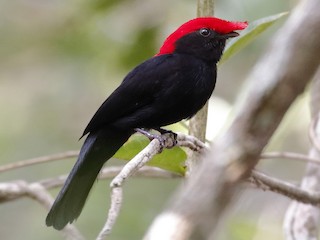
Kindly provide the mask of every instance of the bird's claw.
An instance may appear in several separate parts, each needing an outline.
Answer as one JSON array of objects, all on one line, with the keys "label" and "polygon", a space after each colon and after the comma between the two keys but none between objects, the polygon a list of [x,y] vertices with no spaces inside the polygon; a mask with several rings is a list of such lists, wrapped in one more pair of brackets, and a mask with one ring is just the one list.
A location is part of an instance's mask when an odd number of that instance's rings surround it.
[{"label": "bird's claw", "polygon": [[154,139],[157,139],[159,142],[161,147],[161,151],[165,148],[170,148],[174,147],[177,143],[177,134],[169,130],[161,129],[163,128],[155,129],[161,133],[161,135],[151,133],[146,130],[140,128],[136,128],[135,131],[140,133],[144,135],[149,138],[150,141]]},{"label": "bird's claw", "polygon": [[161,128],[156,128],[158,129],[154,129],[161,133],[161,135],[166,137],[167,139],[165,140],[169,141],[168,140],[172,142],[167,143],[167,148],[171,148],[175,146],[176,144],[177,146],[177,134],[174,132],[170,130],[168,130]]}]

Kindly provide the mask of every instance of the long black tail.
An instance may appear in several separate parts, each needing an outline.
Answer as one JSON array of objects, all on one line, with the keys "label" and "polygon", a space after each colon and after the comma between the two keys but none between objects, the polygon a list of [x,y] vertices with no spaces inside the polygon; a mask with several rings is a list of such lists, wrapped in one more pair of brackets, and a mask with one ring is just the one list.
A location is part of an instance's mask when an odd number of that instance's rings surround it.
[{"label": "long black tail", "polygon": [[68,222],[72,223],[80,214],[85,203],[87,197],[91,188],[94,183],[96,178],[104,163],[115,154],[115,153],[127,140],[130,136],[131,132],[122,131],[118,129],[112,129],[106,128],[94,133],[90,133],[86,139],[82,147],[78,158],[63,187],[59,193],[46,219],[46,225],[51,226],[59,230],[65,227]]}]

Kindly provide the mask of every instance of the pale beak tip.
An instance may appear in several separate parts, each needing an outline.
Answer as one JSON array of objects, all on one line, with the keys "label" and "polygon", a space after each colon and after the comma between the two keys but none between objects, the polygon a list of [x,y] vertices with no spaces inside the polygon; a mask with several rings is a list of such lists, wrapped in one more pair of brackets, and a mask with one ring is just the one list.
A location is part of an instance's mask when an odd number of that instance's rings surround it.
[{"label": "pale beak tip", "polygon": [[239,33],[235,32],[231,32],[223,35],[226,39],[231,38],[238,37],[239,35]]}]

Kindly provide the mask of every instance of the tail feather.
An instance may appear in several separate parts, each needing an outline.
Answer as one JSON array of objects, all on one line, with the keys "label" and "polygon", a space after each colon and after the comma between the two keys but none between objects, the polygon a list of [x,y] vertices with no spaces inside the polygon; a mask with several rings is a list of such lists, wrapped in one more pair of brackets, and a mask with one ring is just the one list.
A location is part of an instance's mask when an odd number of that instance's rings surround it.
[{"label": "tail feather", "polygon": [[127,140],[130,137],[131,133],[126,131],[122,131],[118,129],[105,128],[95,133],[90,133],[86,139],[81,149],[78,159],[70,173],[63,187],[59,193],[46,219],[46,225],[51,226],[59,230],[65,227],[66,224],[71,223],[79,216],[81,212],[91,188],[104,163],[115,154],[115,153]]}]

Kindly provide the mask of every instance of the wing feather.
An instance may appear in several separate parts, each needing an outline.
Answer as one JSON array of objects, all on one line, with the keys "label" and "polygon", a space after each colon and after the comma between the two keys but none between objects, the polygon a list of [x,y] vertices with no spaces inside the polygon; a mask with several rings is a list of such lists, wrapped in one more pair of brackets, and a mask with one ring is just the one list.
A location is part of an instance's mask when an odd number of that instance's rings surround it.
[{"label": "wing feather", "polygon": [[137,110],[149,104],[153,101],[157,91],[161,90],[162,80],[167,79],[169,75],[171,75],[174,70],[170,65],[171,61],[168,59],[172,56],[168,54],[168,55],[155,56],[139,65],[128,74],[118,88],[104,101],[92,118],[84,131],[82,137],[88,133],[96,131],[102,127],[112,123],[125,116],[128,116]]}]

